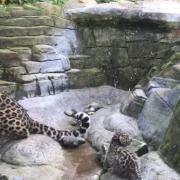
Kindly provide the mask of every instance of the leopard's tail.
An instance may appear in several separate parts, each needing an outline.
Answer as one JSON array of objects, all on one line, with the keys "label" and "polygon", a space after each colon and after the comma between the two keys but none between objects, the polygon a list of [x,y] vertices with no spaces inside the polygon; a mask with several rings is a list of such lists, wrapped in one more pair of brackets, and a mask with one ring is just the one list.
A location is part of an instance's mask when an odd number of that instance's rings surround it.
[{"label": "leopard's tail", "polygon": [[45,125],[33,120],[32,120],[28,123],[30,124],[28,128],[30,133],[33,134],[43,134],[48,136],[52,138],[58,142],[62,145],[70,147],[74,147],[79,145],[85,143],[85,139],[83,137],[86,133],[90,126],[90,119],[89,115],[84,112],[77,112],[79,113],[74,113],[73,117],[76,119],[79,125],[79,128],[76,130],[58,130],[52,127]]}]

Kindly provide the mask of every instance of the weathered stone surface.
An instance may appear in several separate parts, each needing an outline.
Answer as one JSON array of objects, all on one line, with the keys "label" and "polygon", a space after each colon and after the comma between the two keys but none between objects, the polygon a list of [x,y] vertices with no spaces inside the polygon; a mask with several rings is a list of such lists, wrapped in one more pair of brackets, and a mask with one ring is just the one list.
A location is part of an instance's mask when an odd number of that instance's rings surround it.
[{"label": "weathered stone surface", "polygon": [[53,17],[55,27],[63,29],[68,29],[66,28],[71,29],[76,29],[74,22],[68,20],[57,16],[53,16],[52,19]]},{"label": "weathered stone surface", "polygon": [[52,45],[54,46],[58,44],[58,41],[60,44],[60,39],[61,41],[62,37],[58,37],[48,36],[40,35],[42,36],[21,36],[17,37],[19,36],[13,37],[5,37],[1,36],[0,39],[0,48],[10,47],[19,46],[31,46],[39,44],[45,44]]},{"label": "weathered stone surface", "polygon": [[143,69],[137,68],[133,68],[129,66],[126,67],[122,68],[119,68],[115,70],[116,71],[111,70],[114,75],[114,80],[116,84],[116,86],[119,86],[125,88],[133,88],[144,75],[145,74],[145,70]]},{"label": "weathered stone surface", "polygon": [[23,62],[22,64],[25,68],[26,69],[28,74],[39,73],[40,73],[41,67],[41,63],[40,62],[28,61],[27,62]]},{"label": "weathered stone surface", "polygon": [[96,48],[88,48],[85,50],[85,54],[89,55],[91,58],[91,63],[96,67],[109,68],[109,67],[111,63],[111,58],[112,52],[111,48],[107,47],[98,47]]},{"label": "weathered stone surface", "polygon": [[20,60],[17,53],[9,50],[7,49],[0,49],[0,58],[1,56],[0,61],[1,65],[5,67],[19,66],[20,64]]},{"label": "weathered stone surface", "polygon": [[81,70],[77,69],[71,69],[71,70],[67,72],[67,74],[69,78],[70,83],[69,87],[72,88],[77,88],[90,87],[94,87],[99,86],[105,84],[106,81],[105,76],[99,69],[95,68],[90,68],[92,69],[85,69]]},{"label": "weathered stone surface", "polygon": [[[151,152],[141,157],[141,173],[143,180],[158,180],[165,179],[170,180],[174,179],[175,180],[179,180],[180,176],[172,169],[165,164],[159,156],[157,152]],[[125,180],[118,176],[114,175],[109,172],[105,173],[100,176],[100,180]]]},{"label": "weathered stone surface", "polygon": [[20,82],[30,82],[38,80],[42,80],[55,79],[62,78],[62,77],[66,78],[67,76],[66,74],[62,73],[50,73],[42,74],[44,73],[40,73],[38,74],[22,75],[19,79]]},{"label": "weathered stone surface", "polygon": [[92,58],[91,60],[90,56],[84,55],[73,55],[69,57],[70,62],[71,66],[71,68],[76,69],[92,68],[96,66],[92,63]]},{"label": "weathered stone surface", "polygon": [[[98,5],[93,5],[88,7],[82,8],[73,9],[69,10],[66,14],[68,18],[77,22],[80,23],[88,24],[89,20],[92,24],[92,22],[103,23],[103,22],[108,23],[113,25],[123,22],[121,21],[126,22],[141,23],[149,25],[155,25],[159,27],[159,28],[166,27],[172,27],[176,28],[180,25],[178,24],[180,18],[179,15],[175,14],[162,13],[148,12],[144,11],[143,8],[125,8],[121,6],[117,6],[117,4],[100,4]],[[171,20],[173,19],[174,21]]]},{"label": "weathered stone surface", "polygon": [[0,25],[3,26],[21,26],[25,27],[40,26],[53,26],[53,21],[51,17],[45,16],[38,16],[40,17],[36,16],[33,17],[31,16],[27,17],[15,18],[1,19],[0,20]]},{"label": "weathered stone surface", "polygon": [[100,29],[101,28],[96,29],[96,28],[93,30],[96,43],[96,46],[102,46],[100,47],[104,46],[103,47],[115,45],[114,46],[116,45],[116,47],[124,47],[125,45],[125,34],[121,31],[118,29],[107,27],[108,28],[104,28]]},{"label": "weathered stone surface", "polygon": [[157,76],[153,77],[149,83],[149,84],[154,83],[158,85],[159,87],[164,88],[168,88],[172,89],[177,86],[180,82],[180,81],[169,78],[155,77]]},{"label": "weathered stone surface", "polygon": [[44,35],[50,28],[48,26],[28,27],[22,27],[14,26],[16,27],[10,26],[1,26],[0,29],[0,36],[5,36],[9,37],[18,36],[35,36]]},{"label": "weathered stone surface", "polygon": [[180,64],[175,65],[173,67],[174,75],[176,79],[180,80]]},{"label": "weathered stone surface", "polygon": [[153,32],[152,34],[152,32],[147,30],[142,30],[140,29],[135,31],[129,30],[127,30],[126,33],[126,40],[127,42],[140,41],[144,41],[149,40],[154,41],[158,41],[164,37],[165,35],[162,33],[157,33]]},{"label": "weathered stone surface", "polygon": [[103,121],[104,125],[104,128],[110,131],[114,132],[118,131],[119,132],[124,132],[128,134],[132,137],[135,137],[140,138],[141,136],[141,134],[139,130],[137,125],[136,120],[131,117],[124,115],[118,112],[119,113],[115,113],[111,114],[105,118],[104,123]]},{"label": "weathered stone surface", "polygon": [[61,55],[58,54],[56,49],[54,47],[47,45],[43,45],[44,44],[40,45],[35,45],[32,50],[32,55],[33,53],[32,59],[35,61],[45,61],[56,60],[61,58]]},{"label": "weathered stone surface", "polygon": [[27,47],[13,47],[8,49],[11,49],[9,50],[16,52],[21,60],[22,61],[27,61],[31,60],[31,49]]},{"label": "weathered stone surface", "polygon": [[158,45],[157,43],[149,42],[151,41],[146,42],[140,41],[142,42],[134,42],[128,43],[128,53],[129,57],[133,58],[136,57],[156,57],[157,53],[159,52],[158,49]]},{"label": "weathered stone surface", "polygon": [[139,127],[142,132],[143,136],[150,144],[156,148],[159,147],[159,146],[163,139],[166,131],[169,125],[169,121],[170,121],[172,115],[173,109],[179,100],[180,98],[179,93],[180,95],[180,87],[178,86],[172,90],[165,88],[159,88],[152,92],[146,102],[137,122]]},{"label": "weathered stone surface", "polygon": [[7,79],[6,80],[14,82],[15,81],[16,83],[16,79],[19,79],[21,75],[27,74],[26,73],[26,71],[24,67],[20,66],[18,67],[4,68],[3,77],[3,79]]},{"label": "weathered stone surface", "polygon": [[137,118],[139,114],[142,110],[145,102],[147,98],[147,96],[146,96],[144,91],[142,90],[144,89],[138,88],[135,87],[135,88],[129,95],[125,101],[121,104],[120,111],[124,114]]},{"label": "weathered stone surface", "polygon": [[88,28],[84,28],[83,30],[80,30],[80,35],[82,32],[83,43],[84,43],[86,47],[96,47],[96,44],[93,30]]},{"label": "weathered stone surface", "polygon": [[112,55],[111,60],[113,68],[124,67],[129,65],[128,55],[127,53],[127,49],[125,48],[113,48],[112,51]]},{"label": "weathered stone surface", "polygon": [[19,90],[18,93],[19,93],[18,96],[21,97],[31,97],[40,96],[53,95],[68,89],[69,87],[69,80],[66,74],[60,73],[47,73],[45,74],[37,74],[25,75],[19,80],[24,83],[21,85]]},{"label": "weathered stone surface", "polygon": [[8,163],[13,164],[24,166],[29,165],[54,165],[62,168],[65,161],[63,152],[61,146],[56,142],[50,138],[46,136],[38,135],[31,135],[29,138],[17,141],[4,146],[2,151],[1,156],[3,160],[4,161]]},{"label": "weathered stone surface", "polygon": [[180,171],[180,161],[179,156],[180,148],[179,137],[178,135],[180,130],[179,126],[180,116],[180,101],[179,101],[176,106],[173,112],[173,116],[171,117],[170,124],[168,128],[165,136],[161,146],[160,148],[161,154],[166,163],[170,165],[171,167],[176,169],[179,173]]},{"label": "weathered stone surface", "polygon": [[12,165],[1,162],[0,165],[0,170],[2,174],[7,176],[9,178],[7,179],[18,180],[29,180],[27,179],[35,180],[39,179],[40,180],[50,180],[48,179],[56,180],[59,178],[63,179],[64,173],[62,170],[56,168],[49,165],[35,166],[27,166],[23,167],[19,166],[20,167]]}]

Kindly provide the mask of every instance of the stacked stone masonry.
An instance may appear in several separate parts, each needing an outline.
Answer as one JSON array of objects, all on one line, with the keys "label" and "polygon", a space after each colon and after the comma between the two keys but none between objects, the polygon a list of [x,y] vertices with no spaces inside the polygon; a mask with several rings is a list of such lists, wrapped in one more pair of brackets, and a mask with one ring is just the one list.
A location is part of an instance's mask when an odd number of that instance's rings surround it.
[{"label": "stacked stone masonry", "polygon": [[[102,78],[98,69],[93,69],[87,66],[85,71],[83,67],[73,66],[78,71],[71,70],[69,57],[78,61],[85,60],[80,55],[72,56],[80,52],[78,38],[76,34],[77,30],[73,22],[56,15],[51,15],[47,16],[36,7],[34,9],[28,10],[21,7],[11,7],[0,13],[0,87],[0,91],[3,92],[3,91],[18,97],[26,97],[43,96],[52,94],[56,94],[69,88],[74,88],[78,87],[78,83],[81,87],[94,86],[92,78],[98,75]],[[83,78],[86,74],[90,76],[91,82],[87,80],[83,80]],[[103,84],[101,78],[95,85]],[[79,83],[78,77],[80,76],[83,82]]]},{"label": "stacked stone masonry", "polygon": [[[105,72],[109,84],[128,89],[133,87],[154,68],[158,67],[167,62],[167,61],[174,51],[172,47],[176,46],[180,40],[179,25],[180,16],[176,15],[174,19],[173,18],[173,14],[147,13],[140,9],[124,9],[116,6],[103,4],[104,5],[97,5],[89,7],[70,10],[66,13],[67,17],[77,23],[81,41],[83,45],[83,53],[91,56],[91,63],[100,68]],[[172,19],[171,22],[167,19]]]}]

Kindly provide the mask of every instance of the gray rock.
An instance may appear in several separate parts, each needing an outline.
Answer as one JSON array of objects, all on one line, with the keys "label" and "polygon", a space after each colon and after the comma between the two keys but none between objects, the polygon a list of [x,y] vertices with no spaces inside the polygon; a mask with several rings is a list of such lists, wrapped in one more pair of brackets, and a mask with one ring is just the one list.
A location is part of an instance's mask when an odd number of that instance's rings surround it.
[{"label": "gray rock", "polygon": [[22,167],[20,166],[16,166],[0,162],[0,170],[3,175],[7,176],[9,180],[21,180],[19,179],[28,180],[38,180],[36,179],[43,180],[47,180],[51,179],[52,180],[63,179],[64,174],[63,170],[58,169],[49,165],[35,166],[26,166]]},{"label": "gray rock", "polygon": [[159,146],[169,125],[169,122],[172,115],[173,109],[179,100],[180,98],[180,89],[178,85],[177,87],[172,90],[165,88],[159,88],[152,92],[147,100],[141,113],[138,118],[138,125],[142,133],[144,138],[152,145],[156,148]]},{"label": "gray rock", "polygon": [[117,44],[115,45],[120,44],[121,44],[121,47],[124,47],[125,45],[125,36],[124,32],[119,30],[119,29],[107,27],[107,28],[100,29],[96,28],[94,30],[94,35],[96,43],[97,48],[98,46],[102,47],[111,46]]},{"label": "gray rock", "polygon": [[[151,24],[155,23],[158,25],[163,25],[166,27],[174,27],[178,26],[178,23],[180,18],[177,14],[170,15],[166,13],[161,13],[161,14],[153,12],[149,12],[143,11],[142,7],[135,8],[131,5],[130,8],[125,8],[121,6],[117,6],[117,4],[100,4],[96,5],[93,5],[88,7],[82,8],[70,9],[72,10],[67,11],[66,15],[68,18],[77,22],[81,22],[85,23],[85,21],[88,22],[91,20],[98,22],[104,22],[102,21],[111,22],[113,21],[113,23],[118,22],[122,22],[122,19],[129,22],[140,22],[144,20],[145,18],[147,24]],[[173,19],[175,22],[175,24],[170,23]],[[169,21],[169,23],[165,22]]]},{"label": "gray rock", "polygon": [[50,138],[46,136],[38,135],[31,135],[29,138],[10,143],[10,144],[5,145],[1,151],[1,154],[2,160],[8,163],[13,164],[24,166],[29,165],[54,165],[63,168],[63,164],[65,161],[63,152],[61,146],[56,142]]},{"label": "gray rock", "polygon": [[140,112],[141,112],[145,102],[147,98],[147,95],[146,97],[145,93],[142,88],[135,88],[135,90],[131,92],[126,100],[121,104],[120,111],[124,114],[137,118]]},{"label": "gray rock", "polygon": [[13,48],[8,48],[11,50],[16,52],[21,60],[22,61],[27,61],[31,60],[31,49],[27,47],[11,47]]},{"label": "gray rock", "polygon": [[101,150],[101,147],[106,143],[110,143],[112,137],[115,131],[116,132],[125,132],[131,136],[134,137],[138,137],[136,138],[141,139],[141,135],[139,129],[138,129],[136,121],[131,117],[126,116],[120,113],[119,112],[119,105],[115,105],[117,106],[111,106],[103,108],[98,111],[93,115],[92,114],[91,126],[88,132],[88,138],[92,145],[94,147],[98,150]]},{"label": "gray rock", "polygon": [[6,49],[0,49],[0,55],[1,57],[0,62],[3,67],[7,67],[18,66],[20,65],[20,58],[19,58],[17,53],[13,51]]},{"label": "gray rock", "polygon": [[[151,152],[141,157],[141,171],[142,179],[145,180],[161,180],[165,179],[170,180],[179,180],[180,178],[179,174],[178,174],[172,169],[165,164],[160,157],[157,152]],[[108,173],[105,173],[100,176],[100,180],[125,180],[117,176],[110,173],[110,172],[106,172]]]},{"label": "gray rock", "polygon": [[117,131],[118,132],[122,132],[126,133],[132,137],[134,137],[141,138],[141,134],[138,128],[137,123],[135,119],[129,116],[124,115],[118,112],[119,113],[112,113],[105,117],[105,119],[103,123],[104,123],[104,128],[108,130],[113,132]]},{"label": "gray rock", "polygon": [[60,59],[61,56],[57,53],[57,51],[54,47],[47,45],[35,45],[34,47],[33,45],[32,54],[32,60],[37,61],[49,61],[56,60]]},{"label": "gray rock", "polygon": [[180,100],[177,104],[177,105],[173,112],[173,116],[171,117],[170,124],[164,138],[162,143],[160,147],[160,150],[161,156],[165,162],[173,168],[175,168],[177,172],[180,172],[179,154],[180,145],[179,140],[179,136],[180,127],[179,129],[180,113]]}]

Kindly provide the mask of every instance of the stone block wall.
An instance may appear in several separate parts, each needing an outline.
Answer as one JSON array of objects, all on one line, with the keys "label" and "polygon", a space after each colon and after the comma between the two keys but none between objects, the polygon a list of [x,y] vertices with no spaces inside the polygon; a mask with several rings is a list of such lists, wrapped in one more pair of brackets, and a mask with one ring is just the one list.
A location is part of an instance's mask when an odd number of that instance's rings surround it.
[{"label": "stone block wall", "polygon": [[161,41],[168,36],[166,32],[161,31],[155,32],[151,29],[140,28],[136,26],[131,29],[124,27],[123,28],[119,27],[114,28],[107,25],[106,27],[89,27],[81,28],[82,33],[82,42],[84,42],[84,53],[92,56],[92,63],[95,63],[105,71],[108,78],[109,84],[116,86],[120,86],[126,88],[131,88],[149,72],[152,67],[161,65],[161,64],[165,63],[171,54],[171,47],[172,45],[169,41],[165,42]]},{"label": "stone block wall", "polygon": [[76,28],[74,23],[56,15],[52,15],[46,16],[39,8],[35,7],[29,10],[22,7],[15,7],[17,6],[5,9],[0,12],[0,92],[4,91],[18,97],[26,97],[43,96],[51,94],[55,94],[69,88],[69,81],[66,72],[70,70],[70,65],[69,56],[78,52],[79,50],[78,40],[76,34]]},{"label": "stone block wall", "polygon": [[106,75],[109,84],[127,89],[132,88],[152,70],[150,69],[160,66],[165,63],[173,52],[172,47],[178,43],[180,38],[178,21],[173,23],[164,18],[167,14],[145,13],[140,9],[136,10],[130,9],[122,9],[119,7],[108,5],[97,5],[93,7],[88,7],[83,9],[71,10],[67,12],[67,17],[77,23],[79,32],[83,46],[83,53],[91,56],[91,64],[94,64],[102,70]]}]

